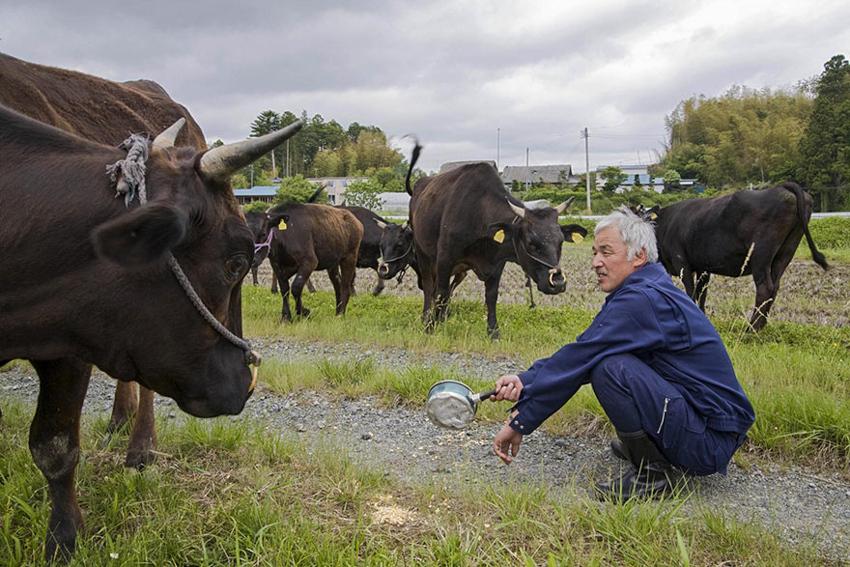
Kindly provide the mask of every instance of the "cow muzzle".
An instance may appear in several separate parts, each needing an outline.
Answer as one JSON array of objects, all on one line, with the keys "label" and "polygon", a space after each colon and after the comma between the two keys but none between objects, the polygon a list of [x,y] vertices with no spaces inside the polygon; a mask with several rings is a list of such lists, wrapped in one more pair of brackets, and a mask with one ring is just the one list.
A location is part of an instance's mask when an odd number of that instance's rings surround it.
[{"label": "cow muzzle", "polygon": [[378,271],[379,275],[386,276],[389,272],[389,265],[385,263],[382,262],[379,266]]},{"label": "cow muzzle", "polygon": [[565,279],[562,272],[560,268],[553,268],[549,270],[549,277],[548,279],[549,283],[552,288],[558,288],[565,285]]}]

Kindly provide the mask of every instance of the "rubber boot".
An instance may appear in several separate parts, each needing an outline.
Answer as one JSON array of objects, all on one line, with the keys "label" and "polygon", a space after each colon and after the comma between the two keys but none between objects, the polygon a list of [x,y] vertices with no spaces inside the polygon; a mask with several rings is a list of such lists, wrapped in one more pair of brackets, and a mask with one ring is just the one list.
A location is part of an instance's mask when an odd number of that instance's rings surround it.
[{"label": "rubber boot", "polygon": [[623,443],[618,437],[610,441],[610,448],[612,453],[615,458],[625,461],[629,461],[631,460]]},{"label": "rubber boot", "polygon": [[630,459],[632,467],[618,478],[608,481],[599,482],[595,486],[598,494],[604,498],[627,499],[635,497],[642,499],[656,497],[669,493],[681,477],[680,473],[672,466],[658,449],[653,441],[644,431],[632,432],[618,432],[617,435]]}]

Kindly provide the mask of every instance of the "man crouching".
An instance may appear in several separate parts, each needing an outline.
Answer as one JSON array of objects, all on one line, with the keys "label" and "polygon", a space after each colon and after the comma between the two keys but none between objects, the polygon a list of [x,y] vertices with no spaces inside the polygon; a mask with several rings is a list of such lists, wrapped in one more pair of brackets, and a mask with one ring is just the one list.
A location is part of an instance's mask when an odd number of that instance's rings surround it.
[{"label": "man crouching", "polygon": [[742,445],[755,417],[752,407],[736,377],[730,359],[718,333],[698,306],[674,284],[659,261],[653,226],[624,207],[605,217],[596,225],[592,264],[600,290],[609,293],[602,308],[590,326],[572,343],[566,345],[551,356],[537,361],[524,373],[499,377],[495,399],[517,401],[509,419],[494,438],[494,453],[509,464],[518,453],[523,436],[531,433],[572,397],[582,385],[590,382],[600,404],[616,429],[617,439],[610,444],[613,454],[633,465],[622,477],[595,485],[602,496],[645,497],[669,492],[683,472],[690,475],[725,474],[733,453]]}]

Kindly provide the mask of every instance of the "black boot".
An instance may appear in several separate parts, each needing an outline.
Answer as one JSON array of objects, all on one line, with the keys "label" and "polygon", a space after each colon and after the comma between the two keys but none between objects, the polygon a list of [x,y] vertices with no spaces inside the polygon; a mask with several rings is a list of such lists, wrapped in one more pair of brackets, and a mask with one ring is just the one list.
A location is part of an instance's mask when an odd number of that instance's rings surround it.
[{"label": "black boot", "polygon": [[628,454],[625,446],[622,441],[618,438],[613,439],[610,443],[610,448],[612,453],[615,458],[625,461],[630,461],[630,458]]},{"label": "black boot", "polygon": [[600,496],[605,498],[628,499],[634,497],[640,498],[657,497],[670,492],[681,477],[680,473],[672,466],[658,449],[650,437],[643,431],[627,433],[617,431],[618,437],[633,466],[619,478],[608,481],[596,483],[596,489]]}]

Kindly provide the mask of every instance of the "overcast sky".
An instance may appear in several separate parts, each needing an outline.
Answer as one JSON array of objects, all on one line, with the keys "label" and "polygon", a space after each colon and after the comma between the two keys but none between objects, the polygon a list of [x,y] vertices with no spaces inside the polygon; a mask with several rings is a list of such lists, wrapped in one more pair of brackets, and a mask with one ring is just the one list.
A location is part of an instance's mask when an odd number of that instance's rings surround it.
[{"label": "overcast sky", "polygon": [[524,165],[528,146],[531,164],[570,163],[577,174],[585,170],[584,143],[578,132],[588,126],[591,166],[653,162],[665,139],[665,118],[681,100],[699,94],[716,97],[733,85],[782,88],[821,73],[825,61],[838,52],[850,56],[850,5],[849,1],[747,0],[704,2],[690,0],[617,2],[526,1],[522,2],[440,1],[280,2],[147,0],[143,2],[0,0],[0,51],[31,62],[73,69],[119,81],[143,78],[155,80],[190,110],[210,140],[234,141],[248,136],[250,122],[264,109],[316,112],[347,127],[351,121],[380,126],[407,156],[410,146],[400,137],[414,132],[425,146],[420,165],[429,171],[450,160],[497,159],[497,132],[500,128],[500,165]]}]

